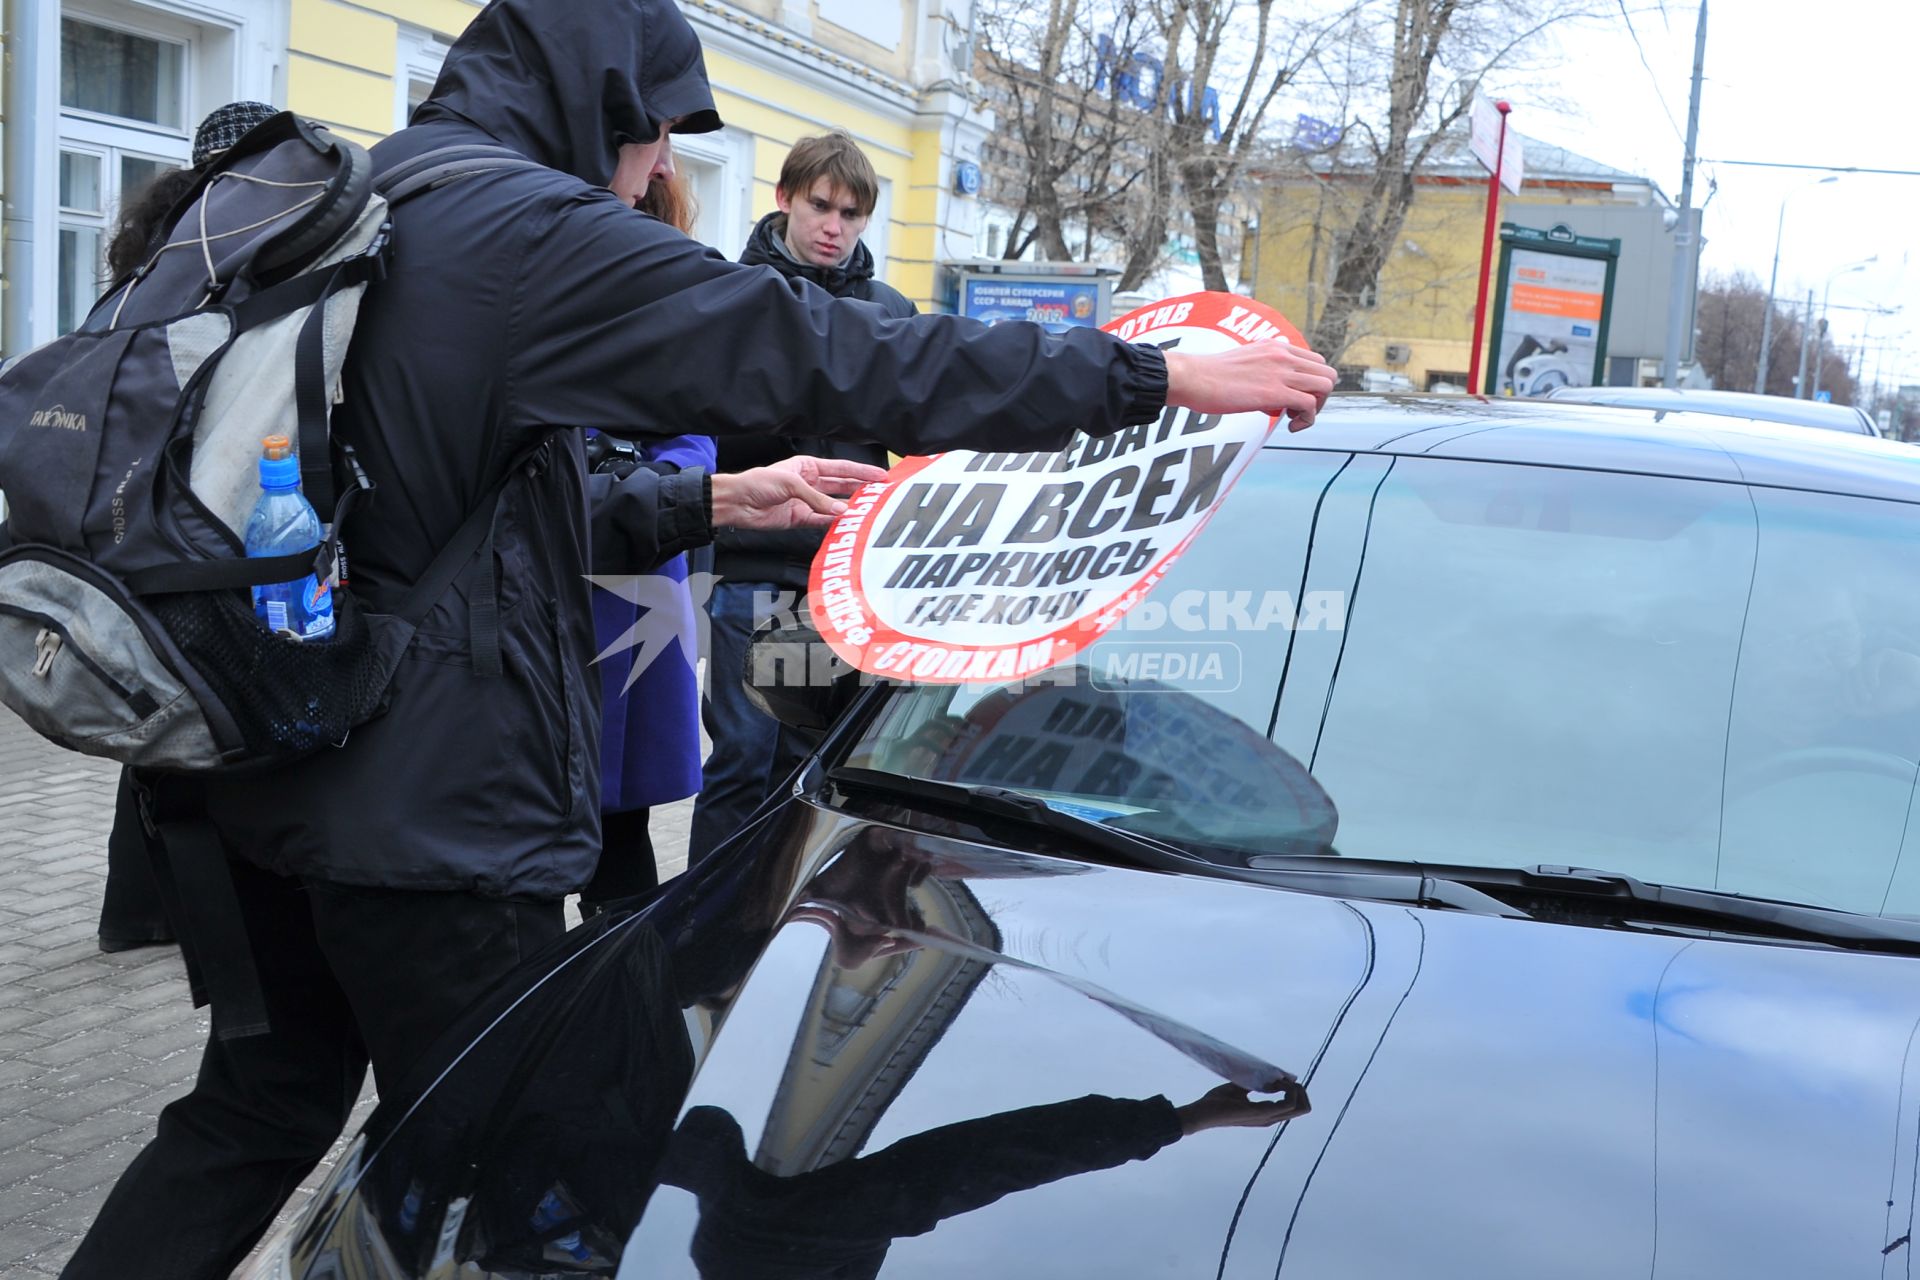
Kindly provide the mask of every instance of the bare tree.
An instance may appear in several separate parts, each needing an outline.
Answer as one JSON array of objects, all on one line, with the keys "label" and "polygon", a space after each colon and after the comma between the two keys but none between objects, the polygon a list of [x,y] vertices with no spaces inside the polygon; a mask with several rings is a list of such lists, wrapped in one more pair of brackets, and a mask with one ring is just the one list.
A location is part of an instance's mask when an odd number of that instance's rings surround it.
[{"label": "bare tree", "polygon": [[[1157,17],[1165,52],[1165,78],[1170,120],[1167,142],[1175,158],[1205,288],[1212,290],[1228,289],[1218,231],[1222,215],[1237,192],[1250,160],[1261,146],[1267,112],[1282,89],[1293,83],[1317,52],[1321,40],[1352,13],[1314,21],[1285,23],[1286,41],[1275,41],[1275,0],[1158,0]],[[1239,89],[1222,94],[1221,83],[1237,74]]]},{"label": "bare tree", "polygon": [[[1698,298],[1696,358],[1717,387],[1741,390],[1751,387],[1758,362],[1767,297],[1759,280],[1746,271],[1729,274],[1712,273],[1704,280]],[[1805,319],[1798,308],[1775,304],[1765,389],[1769,395],[1794,396]],[[1813,373],[1812,359],[1819,359],[1819,387],[1830,391],[1836,403],[1857,404],[1862,390],[1857,384],[1850,353],[1836,347],[1817,327],[1810,340],[1809,380]]]},{"label": "bare tree", "polygon": [[[1330,43],[1331,55],[1315,58],[1315,69],[1333,95],[1353,96],[1361,111],[1349,125],[1339,167],[1359,175],[1350,218],[1336,237],[1325,298],[1310,332],[1314,347],[1335,360],[1351,343],[1356,314],[1375,293],[1383,266],[1400,235],[1416,191],[1416,178],[1445,136],[1460,126],[1484,78],[1497,68],[1516,68],[1531,56],[1528,48],[1552,24],[1613,7],[1588,0],[1363,0],[1342,16],[1340,38]],[[1381,82],[1385,88],[1369,96],[1359,87]]]},{"label": "bare tree", "polygon": [[1012,144],[1010,163],[991,168],[995,198],[1015,212],[1003,256],[1016,260],[1034,245],[1051,261],[1087,260],[1117,250],[1124,264],[1119,289],[1134,288],[1161,263],[1172,206],[1173,169],[1166,143],[1165,83],[1154,83],[1143,101],[1143,84],[1127,70],[1154,31],[1144,0],[982,0],[976,19],[983,74],[1002,135]]}]

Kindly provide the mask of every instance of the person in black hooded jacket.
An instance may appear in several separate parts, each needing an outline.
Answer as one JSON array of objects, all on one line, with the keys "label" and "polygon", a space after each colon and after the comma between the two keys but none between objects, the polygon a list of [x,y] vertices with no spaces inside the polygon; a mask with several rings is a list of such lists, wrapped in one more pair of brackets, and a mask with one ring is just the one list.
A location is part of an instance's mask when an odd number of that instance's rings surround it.
[{"label": "person in black hooded jacket", "polygon": [[392,678],[388,710],[338,746],[275,770],[207,781],[199,801],[225,843],[270,1025],[223,1024],[220,998],[194,1090],[167,1108],[63,1274],[153,1280],[228,1275],[340,1132],[371,1062],[382,1097],[394,1099],[462,1009],[563,929],[562,898],[587,883],[599,855],[597,713],[589,573],[640,572],[711,538],[715,525],[816,523],[836,505],[811,482],[831,479],[836,464],[803,458],[746,476],[586,473],[582,428],[721,435],[857,432],[902,452],[1059,450],[1077,430],[1106,435],[1180,405],[1205,413],[1268,410],[1306,426],[1333,386],[1333,371],[1314,355],[1271,342],[1201,357],[1130,345],[1091,329],[1066,334],[933,315],[891,320],[878,308],[724,258],[632,209],[654,177],[672,173],[671,134],[720,128],[695,32],[671,0],[494,0],[471,21],[409,127],[374,148],[377,172],[454,144],[503,146],[535,163],[479,173],[425,192],[394,210],[392,265],[363,301],[333,423],[379,489],[351,530],[355,591],[371,610],[389,610],[496,481],[508,477],[491,542],[427,617]]},{"label": "person in black hooded jacket", "polygon": [[[719,529],[714,540],[713,571],[718,576],[706,605],[710,622],[707,684],[701,714],[711,745],[691,822],[687,865],[696,865],[733,834],[777,783],[792,771],[810,746],[800,735],[772,719],[750,702],[740,676],[751,635],[772,613],[786,611],[800,617],[811,564],[823,536],[818,529],[761,530]],[[838,131],[797,141],[783,163],[775,191],[777,209],[760,219],[739,259],[742,263],[769,266],[787,278],[806,280],[837,296],[872,302],[895,319],[918,314],[912,301],[875,277],[875,258],[861,237],[878,203],[879,181],[871,163],[850,136]],[[824,456],[886,466],[886,448],[859,440],[738,435],[719,439],[717,468],[724,473],[772,464],[797,454]]]}]

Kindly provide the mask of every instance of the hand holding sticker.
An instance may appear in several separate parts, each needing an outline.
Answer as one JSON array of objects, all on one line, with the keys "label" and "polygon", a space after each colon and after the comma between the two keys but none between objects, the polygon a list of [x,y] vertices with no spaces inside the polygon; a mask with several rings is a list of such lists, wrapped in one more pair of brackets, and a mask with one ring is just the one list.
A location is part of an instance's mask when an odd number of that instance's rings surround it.
[{"label": "hand holding sticker", "polygon": [[1169,386],[1167,403],[1207,413],[1226,414],[1253,410],[1287,418],[1290,431],[1309,427],[1338,380],[1336,371],[1316,353],[1280,338],[1270,338],[1212,354],[1167,353]]},{"label": "hand holding sticker", "polygon": [[1020,681],[1071,658],[1118,622],[1165,575],[1263,445],[1282,412],[1297,430],[1309,424],[1333,387],[1333,372],[1279,313],[1235,294],[1200,293],[1152,304],[1104,327],[1125,341],[1158,346],[1168,354],[1168,405],[1159,419],[1100,437],[1077,435],[1057,452],[1005,453],[951,452],[903,461],[878,482],[857,492],[827,535],[813,566],[809,604],[820,633],[840,656],[863,671],[918,682]]}]

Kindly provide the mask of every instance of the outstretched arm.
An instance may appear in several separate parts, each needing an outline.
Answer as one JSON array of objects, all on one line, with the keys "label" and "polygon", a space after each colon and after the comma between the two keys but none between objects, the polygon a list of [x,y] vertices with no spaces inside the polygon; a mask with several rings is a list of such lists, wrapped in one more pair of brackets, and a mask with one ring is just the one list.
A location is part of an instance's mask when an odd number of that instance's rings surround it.
[{"label": "outstretched arm", "polygon": [[1034,451],[1063,448],[1076,430],[1099,436],[1157,418],[1168,404],[1211,412],[1279,410],[1309,422],[1333,384],[1333,372],[1319,358],[1274,341],[1216,355],[1170,357],[1088,328],[1058,334],[1021,322],[990,326],[958,316],[925,315],[892,320],[876,305],[843,299],[765,268],[737,265],[608,198],[576,200],[551,227],[536,229],[519,279],[509,340],[508,412],[514,426],[625,420],[653,430],[717,435],[756,432],[860,436],[910,455],[957,448]]}]

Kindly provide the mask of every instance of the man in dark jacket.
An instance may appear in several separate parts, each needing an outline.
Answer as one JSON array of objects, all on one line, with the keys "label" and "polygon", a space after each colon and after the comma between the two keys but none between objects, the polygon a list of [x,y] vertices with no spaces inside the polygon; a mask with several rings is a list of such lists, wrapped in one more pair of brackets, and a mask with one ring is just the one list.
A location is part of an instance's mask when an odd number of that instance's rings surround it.
[{"label": "man in dark jacket", "polygon": [[[701,716],[712,745],[691,821],[688,864],[695,865],[733,834],[773,787],[797,765],[808,744],[752,705],[741,677],[752,633],[777,610],[799,614],[812,560],[824,534],[818,529],[765,530],[721,529],[714,539],[713,568],[718,578],[707,606],[710,625],[709,663]],[[912,302],[876,277],[874,256],[861,238],[878,202],[879,181],[870,161],[847,134],[837,132],[799,140],[784,161],[775,192],[777,209],[759,221],[739,261],[769,266],[787,278],[810,281],[836,296],[873,302],[895,319],[918,314]],[[816,455],[886,466],[886,449],[876,444],[826,438],[735,435],[719,440],[717,470],[728,473],[771,464],[795,455]]]},{"label": "man in dark jacket", "polygon": [[164,1111],[157,1135],[120,1180],[64,1275],[152,1280],[227,1276],[341,1130],[371,1061],[382,1096],[398,1099],[438,1058],[428,1050],[463,1008],[562,928],[561,899],[587,882],[598,856],[597,706],[589,572],[644,571],[731,521],[793,524],[828,501],[807,483],[832,465],[800,461],[742,478],[638,469],[625,478],[586,474],[581,427],[619,425],[638,432],[732,435],[856,430],[901,452],[1058,450],[1077,429],[1100,435],[1156,419],[1169,404],[1211,413],[1266,409],[1308,424],[1333,383],[1319,358],[1272,342],[1205,357],[1132,346],[1090,329],[1055,336],[1035,326],[924,316],[903,320],[764,269],[731,263],[632,208],[653,177],[672,173],[670,133],[720,128],[695,34],[671,0],[495,0],[468,26],[411,126],[374,149],[380,172],[452,144],[501,145],[537,163],[462,178],[397,207],[390,273],[364,299],[334,421],[379,489],[351,532],[355,590],[371,610],[389,610],[497,481],[506,480],[490,542],[427,618],[392,679],[389,710],[338,746],[275,771],[207,783],[204,806],[226,845],[271,1028],[229,1026],[208,1042],[194,1091]]}]

